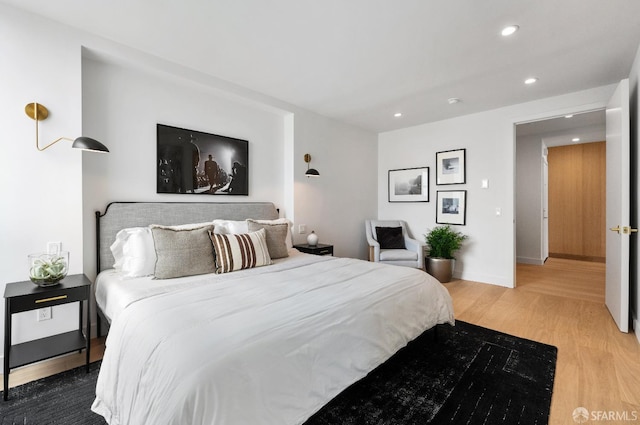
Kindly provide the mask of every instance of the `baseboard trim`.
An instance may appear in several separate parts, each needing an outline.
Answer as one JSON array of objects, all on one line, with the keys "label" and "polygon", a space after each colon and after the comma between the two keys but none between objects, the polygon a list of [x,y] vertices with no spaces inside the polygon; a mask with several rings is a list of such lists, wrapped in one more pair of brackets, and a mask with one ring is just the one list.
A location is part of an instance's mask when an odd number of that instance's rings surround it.
[{"label": "baseboard trim", "polygon": [[593,262],[604,263],[606,262],[606,257],[592,256],[578,255],[558,253],[549,253],[549,257],[564,259]]},{"label": "baseboard trim", "polygon": [[525,257],[517,257],[516,260],[517,263],[525,264],[538,265],[542,265],[544,264],[544,260],[540,259]]},{"label": "baseboard trim", "polygon": [[510,288],[514,288],[515,287],[512,280],[501,276],[491,275],[477,274],[473,274],[468,272],[453,270],[453,277],[456,279],[468,280],[470,281],[489,284]]}]

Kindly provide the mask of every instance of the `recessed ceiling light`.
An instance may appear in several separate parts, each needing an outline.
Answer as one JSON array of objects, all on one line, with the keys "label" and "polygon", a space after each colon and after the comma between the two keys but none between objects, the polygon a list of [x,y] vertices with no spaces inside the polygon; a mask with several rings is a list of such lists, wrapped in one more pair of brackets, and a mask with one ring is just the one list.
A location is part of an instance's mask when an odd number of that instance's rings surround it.
[{"label": "recessed ceiling light", "polygon": [[566,118],[571,118],[574,116],[571,114],[563,116]]},{"label": "recessed ceiling light", "polygon": [[511,25],[502,29],[501,34],[503,36],[508,36],[514,34],[519,28],[519,26],[515,25]]},{"label": "recessed ceiling light", "polygon": [[460,103],[461,101],[461,99],[457,98],[450,98],[447,100],[449,104],[453,104]]},{"label": "recessed ceiling light", "polygon": [[525,84],[530,85],[536,83],[538,80],[538,78],[532,77],[531,78],[527,78],[524,82]]},{"label": "recessed ceiling light", "polygon": [[400,112],[398,112],[394,114],[395,115],[393,116],[397,118],[402,116],[402,113]]},{"label": "recessed ceiling light", "polygon": [[576,137],[572,139],[572,142],[579,142],[580,140],[580,138]]}]

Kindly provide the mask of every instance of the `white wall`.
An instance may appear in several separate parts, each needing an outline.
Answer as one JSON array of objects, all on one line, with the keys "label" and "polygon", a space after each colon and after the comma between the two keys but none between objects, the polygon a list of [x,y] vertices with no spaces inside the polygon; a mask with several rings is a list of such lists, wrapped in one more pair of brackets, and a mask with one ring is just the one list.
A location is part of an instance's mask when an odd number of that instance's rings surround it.
[{"label": "white wall", "polygon": [[[35,122],[24,113],[26,103],[37,101],[49,109],[49,118],[40,124],[40,138],[44,145],[62,136],[77,137],[81,132],[81,106],[79,101],[81,90],[81,76],[80,49],[73,32],[48,21],[32,17],[0,5],[0,123],[3,135],[0,151],[3,164],[0,168],[0,185],[2,196],[0,211],[0,232],[2,239],[0,250],[1,290],[7,282],[28,280],[27,254],[46,250],[47,241],[62,241],[63,249],[70,252],[70,272],[77,273],[82,271],[82,182],[81,151],[70,149],[70,142],[63,141],[40,153],[35,146]],[[77,307],[69,305],[53,307],[53,320],[37,323],[35,311],[13,315],[13,342],[17,343],[43,336],[70,330],[78,326]],[[4,303],[1,304],[0,324],[4,330]]]},{"label": "white wall", "polygon": [[[295,114],[295,137],[296,143],[294,155],[295,173],[295,215],[294,220],[296,224],[306,224],[309,232],[313,230],[318,234],[320,243],[330,243],[334,245],[334,256],[368,259],[368,246],[366,242],[364,220],[368,218],[375,218],[377,211],[377,188],[376,184],[377,144],[366,132],[310,113],[301,112]],[[303,159],[305,152],[312,156],[311,166],[320,172],[320,178],[308,178],[304,176],[307,166]],[[306,235],[295,234],[294,239],[298,242],[306,243]]]},{"label": "white wall", "polygon": [[[111,152],[107,155],[86,155],[83,162],[85,231],[85,273],[93,278],[95,267],[94,211],[103,211],[108,203],[114,201],[244,202],[253,201],[271,201],[284,212],[284,115],[221,98],[204,86],[196,86],[134,68],[90,59],[83,59],[83,130],[107,145]],[[157,123],[249,140],[249,196],[156,194],[156,127]]]},{"label": "white wall", "polygon": [[[228,99],[206,86],[183,81],[170,74],[157,75],[146,70],[88,57],[83,62],[83,125],[85,133],[90,134],[107,144],[111,151],[109,155],[86,155],[84,161],[85,273],[92,277],[95,269],[94,250],[94,211],[103,210],[107,203],[116,200],[195,201],[272,201],[281,209],[281,215],[293,220],[297,231],[299,224],[305,224],[309,232],[313,229],[320,237],[320,243],[333,243],[335,255],[359,258],[367,258],[363,220],[376,214],[376,192],[375,181],[377,157],[376,137],[371,133],[292,107],[293,112]],[[155,194],[155,178],[156,122],[250,140],[250,197]],[[309,179],[304,176],[307,166],[303,159],[305,152],[312,155],[312,165],[322,173],[319,178]],[[305,242],[307,235],[294,232],[294,242]]]},{"label": "white wall", "polygon": [[542,167],[543,163],[542,154],[542,139],[538,136],[517,137],[516,150],[516,248],[517,262],[541,265],[544,261],[541,244],[542,236],[542,210],[543,206],[542,195]]},{"label": "white wall", "polygon": [[[378,215],[381,219],[398,218],[407,220],[412,233],[418,238],[435,225],[435,202],[436,190],[467,189],[467,225],[456,227],[470,237],[458,255],[454,275],[469,280],[496,284],[509,287],[514,286],[515,274],[515,183],[515,124],[570,113],[603,108],[616,86],[612,85],[508,107],[380,134],[378,156]],[[391,169],[430,166],[430,203],[388,203],[387,198],[387,172]],[[435,186],[435,152],[466,147],[467,183],[463,185]],[[489,179],[489,189],[481,189],[481,179]],[[496,216],[496,207],[502,211],[500,216]]]},{"label": "white wall", "polygon": [[[71,252],[71,273],[95,274],[94,212],[113,200],[230,201],[273,201],[280,207],[282,214],[317,231],[322,242],[335,244],[335,255],[365,258],[363,221],[376,214],[377,136],[373,133],[342,124],[283,102],[215,78],[0,4],[0,79],[2,86],[0,105],[3,133],[11,143],[0,143],[1,158],[9,158],[0,170],[3,203],[0,212],[3,240],[0,250],[3,283],[28,279],[26,254],[45,249],[47,241],[63,241],[63,248]],[[158,122],[250,140],[250,197],[163,195],[155,194],[155,126]],[[77,152],[64,141],[41,154],[34,147],[34,122],[24,114],[24,105],[35,100],[49,107],[50,117],[41,124],[41,138],[48,141],[61,136],[77,137],[82,134],[102,140],[112,152],[104,155]],[[14,315],[14,343],[66,331],[77,326],[77,306],[54,306],[53,321],[35,322],[35,314]],[[313,182],[305,179],[303,153],[310,153],[321,177]],[[5,311],[0,306],[0,326]]]}]

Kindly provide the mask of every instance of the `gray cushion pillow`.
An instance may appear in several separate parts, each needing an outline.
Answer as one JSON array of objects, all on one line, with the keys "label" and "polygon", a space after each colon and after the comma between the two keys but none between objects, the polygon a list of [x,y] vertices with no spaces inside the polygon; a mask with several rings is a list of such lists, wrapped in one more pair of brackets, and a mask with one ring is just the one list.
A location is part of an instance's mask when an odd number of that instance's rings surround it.
[{"label": "gray cushion pillow", "polygon": [[157,258],[154,275],[158,279],[164,279],[209,273],[215,273],[214,250],[208,233],[213,230],[212,224],[194,229],[179,229],[161,226],[151,226],[151,231],[153,236]]},{"label": "gray cushion pillow", "polygon": [[288,250],[286,245],[286,241],[289,225],[285,223],[275,224],[271,224],[261,223],[250,219],[247,220],[249,232],[257,231],[264,228],[266,232],[266,242],[271,259],[283,258],[289,256]]}]

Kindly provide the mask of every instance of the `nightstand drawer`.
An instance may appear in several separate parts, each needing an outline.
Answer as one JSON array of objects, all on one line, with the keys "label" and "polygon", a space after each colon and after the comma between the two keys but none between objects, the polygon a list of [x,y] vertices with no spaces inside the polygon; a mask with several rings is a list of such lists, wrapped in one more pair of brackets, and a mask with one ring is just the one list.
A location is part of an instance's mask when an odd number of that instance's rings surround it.
[{"label": "nightstand drawer", "polygon": [[83,301],[88,299],[89,286],[83,288],[79,288],[56,291],[51,291],[44,293],[35,293],[13,298],[10,303],[10,313],[15,313],[33,310],[37,308],[41,308],[74,302]]}]

